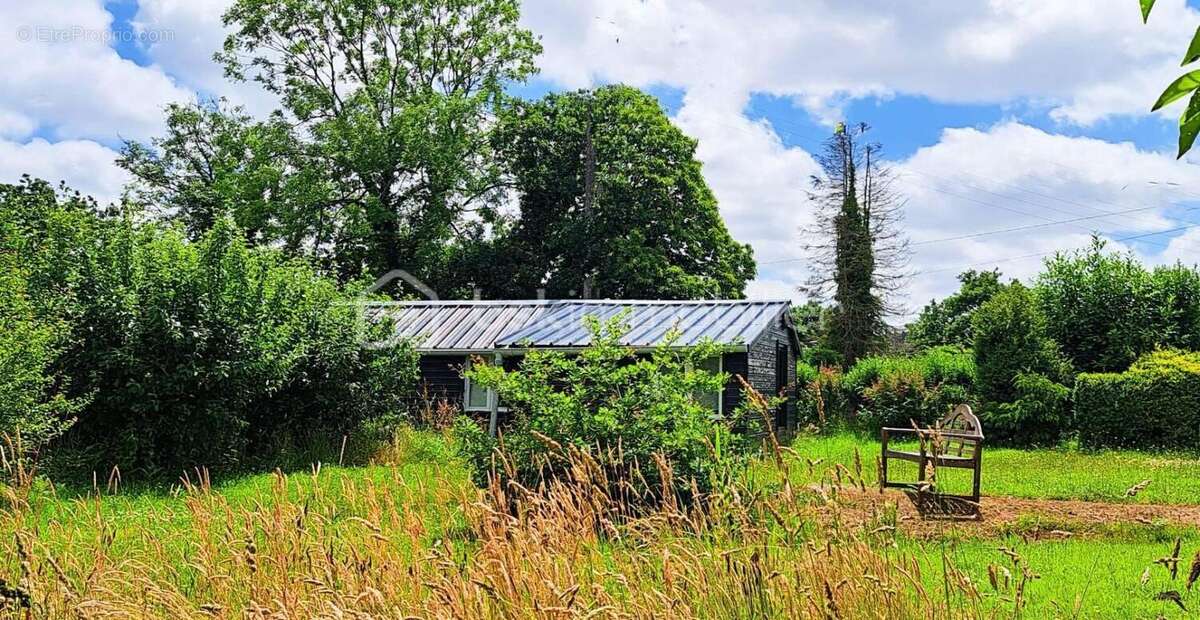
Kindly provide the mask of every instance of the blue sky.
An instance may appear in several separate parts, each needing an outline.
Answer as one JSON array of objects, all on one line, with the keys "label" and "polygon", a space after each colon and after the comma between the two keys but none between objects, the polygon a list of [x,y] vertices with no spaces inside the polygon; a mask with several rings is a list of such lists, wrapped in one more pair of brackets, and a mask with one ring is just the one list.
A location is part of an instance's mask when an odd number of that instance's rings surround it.
[{"label": "blue sky", "polygon": [[[1178,73],[1178,59],[1200,20],[1200,0],[1160,0],[1149,25],[1141,25],[1134,0],[967,0],[926,4],[769,0],[748,6],[716,0],[525,0],[522,21],[542,39],[541,74],[511,92],[528,97],[604,83],[627,82],[655,95],[678,126],[699,141],[697,153],[732,234],[753,246],[761,267],[751,296],[800,298],[796,289],[811,273],[803,231],[812,221],[806,181],[817,169],[811,155],[838,120],[869,123],[896,173],[896,188],[906,201],[905,231],[913,244],[908,315],[933,297],[953,291],[958,269],[998,267],[1012,277],[1031,278],[1045,254],[1081,247],[1094,232],[1152,264],[1194,260],[1200,248],[1200,176],[1191,160],[1174,161],[1176,109],[1160,115],[1147,112],[1159,89]],[[0,33],[0,52],[23,61],[0,67],[0,176],[3,183],[25,172],[67,182],[104,200],[116,199],[126,178],[111,162],[123,139],[146,140],[162,131],[162,107],[168,102],[223,96],[257,114],[268,114],[276,102],[252,84],[230,84],[210,59],[224,37],[220,16],[230,0],[50,0],[0,7],[0,23],[16,26]],[[21,36],[22,26],[77,34],[51,41]]]}]

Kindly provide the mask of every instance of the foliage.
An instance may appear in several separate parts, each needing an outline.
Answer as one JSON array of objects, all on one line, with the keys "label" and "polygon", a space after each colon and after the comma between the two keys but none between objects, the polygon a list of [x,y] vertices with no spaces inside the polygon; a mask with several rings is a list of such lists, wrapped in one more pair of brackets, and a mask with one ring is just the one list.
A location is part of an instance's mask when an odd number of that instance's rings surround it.
[{"label": "foliage", "polygon": [[166,137],[153,139],[150,146],[127,140],[117,163],[133,176],[128,191],[141,204],[154,205],[165,218],[183,223],[191,238],[199,238],[224,216],[232,217],[252,244],[283,245],[292,255],[327,250],[321,245],[332,237],[335,220],[323,216],[334,190],[333,184],[289,122],[279,113],[257,122],[238,108],[231,108],[221,102],[170,105],[166,108]]},{"label": "foliage", "polygon": [[1030,445],[1051,446],[1056,445],[1071,426],[1070,415],[1071,389],[1040,374],[1020,373],[1013,380],[1014,400],[1010,402],[989,403],[983,413],[989,440],[994,438],[1011,445]]},{"label": "foliage", "polygon": [[[27,295],[27,271],[12,252],[15,237],[23,234],[10,220],[0,218],[0,433],[14,439],[19,436],[23,445],[35,449],[61,434],[73,421],[72,417],[85,402],[86,397],[67,398],[62,379],[54,370],[53,363],[60,353],[67,329],[61,320],[41,314]],[[0,204],[5,204],[6,187],[0,186]]]},{"label": "foliage", "polygon": [[[1200,71],[1194,70],[1179,77],[1167,87],[1150,110],[1155,111],[1173,102],[1191,94],[1188,104],[1181,115],[1177,156],[1179,159],[1191,149],[1200,130],[1200,77]],[[1199,28],[1191,41],[1180,65],[1186,66],[1200,60],[1200,29]],[[1147,21],[1156,0],[1139,0],[1143,21]]]},{"label": "foliage", "polygon": [[64,467],[88,472],[118,465],[124,473],[175,473],[193,466],[251,465],[253,456],[269,457],[275,450],[312,434],[344,432],[365,418],[400,407],[399,398],[415,383],[415,358],[407,345],[371,351],[360,345],[369,337],[352,302],[333,282],[315,275],[304,262],[286,259],[276,250],[247,247],[243,233],[224,217],[197,243],[189,243],[179,231],[132,223],[131,218],[98,219],[82,204],[58,197],[41,182],[1,188],[5,203],[21,207],[22,216],[13,220],[22,232],[16,256],[29,270],[27,294],[38,311],[61,322],[65,333],[52,367],[72,397],[92,397],[58,447],[55,461]]},{"label": "foliage", "polygon": [[817,157],[823,173],[820,178],[814,178],[811,198],[817,209],[816,225],[807,231],[810,241],[805,248],[818,266],[807,287],[811,296],[831,298],[833,305],[829,325],[827,346],[840,354],[845,364],[852,365],[860,358],[883,348],[887,331],[884,318],[888,311],[886,299],[899,285],[908,254],[907,240],[896,229],[902,216],[901,202],[891,189],[891,173],[880,161],[879,145],[865,142],[866,124],[849,131],[841,124],[825,143],[823,152]]},{"label": "foliage", "polygon": [[1151,273],[1131,254],[1105,253],[1103,241],[1095,240],[1089,249],[1051,257],[1035,282],[1040,308],[1046,319],[1047,334],[1058,343],[1077,369],[1084,371],[1121,371],[1139,356],[1160,347],[1200,348],[1200,276],[1195,270],[1179,265],[1157,268]]},{"label": "foliage", "polygon": [[[512,421],[502,432],[499,444],[487,438],[479,427],[464,421],[457,426],[467,456],[482,481],[492,469],[495,448],[502,444],[506,460],[504,468],[496,468],[530,488],[542,479],[563,475],[565,451],[571,448],[590,449],[613,481],[628,480],[632,469],[639,466],[651,490],[657,495],[667,492],[665,484],[686,495],[693,487],[706,493],[719,475],[745,451],[747,443],[731,431],[740,424],[736,415],[728,419],[715,419],[713,411],[696,398],[697,393],[720,391],[729,377],[697,369],[700,360],[722,353],[716,345],[703,345],[685,352],[672,351],[668,342],[646,357],[618,344],[628,328],[619,316],[603,324],[590,317],[586,319],[592,343],[576,356],[547,350],[530,350],[517,370],[507,371],[496,365],[475,364],[465,373],[472,381],[496,390],[499,398],[509,408]],[[656,454],[669,460],[675,470],[674,480],[664,480],[654,464]]]},{"label": "foliage", "polygon": [[726,229],[695,154],[696,142],[673,125],[655,97],[628,86],[612,85],[594,90],[551,94],[539,101],[511,103],[501,117],[494,141],[519,201],[520,213],[482,255],[470,257],[461,267],[463,280],[474,279],[489,297],[534,297],[541,288],[552,298],[579,296],[589,281],[593,295],[615,298],[742,298],[746,282],[753,278],[755,269],[750,246],[736,242]]},{"label": "foliage", "polygon": [[856,408],[855,419],[862,426],[873,429],[883,426],[909,427],[914,422],[921,426],[931,424],[946,415],[957,403],[972,403],[976,371],[971,354],[952,347],[942,347],[928,350],[912,357],[900,356],[874,356],[864,358],[847,371],[842,381],[842,388]]},{"label": "foliage", "polygon": [[1018,282],[1014,282],[976,310],[973,319],[974,342],[973,351],[978,374],[978,391],[983,400],[993,403],[1012,402],[1017,398],[1015,379],[1020,374],[1040,374],[1054,381],[1063,382],[1069,377],[1069,367],[1062,357],[1055,342],[1047,336],[1046,319],[1042,314],[1031,290]]},{"label": "foliage", "polygon": [[1074,396],[1076,418],[1081,442],[1087,447],[1126,448],[1162,448],[1194,451],[1200,448],[1200,354],[1166,350],[1155,352],[1141,358],[1127,371],[1120,373],[1084,373],[1077,377]]},{"label": "foliage", "polygon": [[932,301],[926,305],[918,317],[908,328],[908,341],[920,348],[944,345],[971,346],[972,341],[971,320],[974,311],[1004,288],[998,270],[982,271],[968,270],[958,275],[960,287],[957,292],[940,301]]},{"label": "foliage", "polygon": [[798,425],[802,426],[809,425],[822,429],[834,428],[837,422],[843,421],[849,416],[850,404],[842,385],[842,374],[838,366],[815,366],[798,361],[796,366],[797,374],[796,409]]},{"label": "foliage", "polygon": [[127,146],[122,160],[147,195],[181,208],[178,216],[199,230],[213,223],[215,214],[231,213],[256,241],[284,244],[317,254],[345,280],[401,267],[432,283],[445,267],[446,252],[475,214],[485,220],[494,216],[499,177],[488,134],[506,84],[522,81],[537,70],[532,62],[542,48],[531,33],[520,26],[517,0],[372,0],[331,3],[318,0],[238,0],[223,15],[228,34],[217,57],[229,79],[255,81],[281,102],[283,110],[264,122],[253,121],[239,111],[200,106],[170,108],[166,134],[153,147]]}]

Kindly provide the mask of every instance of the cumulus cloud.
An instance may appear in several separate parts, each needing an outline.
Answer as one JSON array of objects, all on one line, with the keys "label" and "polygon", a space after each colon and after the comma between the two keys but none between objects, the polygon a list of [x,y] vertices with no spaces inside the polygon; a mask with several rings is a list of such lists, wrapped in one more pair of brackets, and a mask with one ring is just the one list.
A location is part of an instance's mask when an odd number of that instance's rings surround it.
[{"label": "cumulus cloud", "polygon": [[264,117],[278,106],[278,99],[253,82],[239,83],[230,81],[224,76],[223,69],[213,58],[214,53],[221,50],[227,31],[222,22],[222,16],[233,0],[141,0],[138,5],[138,11],[133,20],[135,27],[143,31],[170,32],[175,35],[169,40],[148,40],[144,50],[164,71],[179,78],[184,84],[207,97],[224,97],[234,104],[244,106],[249,113]]},{"label": "cumulus cloud", "polygon": [[1011,121],[986,129],[946,129],[937,144],[921,149],[897,166],[902,191],[909,199],[906,224],[914,245],[913,267],[916,273],[910,288],[912,305],[917,306],[956,289],[955,274],[966,268],[986,269],[997,267],[1008,276],[1025,279],[1036,274],[1044,257],[1057,250],[1085,247],[1094,233],[1110,240],[1117,249],[1125,247],[1119,240],[1130,239],[1150,258],[1161,252],[1184,252],[1183,242],[1156,233],[1186,226],[1171,207],[1195,202],[1197,196],[1184,189],[1200,184],[1200,167],[1176,161],[1170,154],[1139,150],[1130,143],[1115,144],[1091,138],[1061,136]]},{"label": "cumulus cloud", "polygon": [[825,117],[839,98],[896,93],[915,94],[946,102],[1001,103],[1033,99],[1051,108],[1056,118],[1085,125],[1115,114],[1145,114],[1149,97],[1175,76],[1179,57],[1200,17],[1181,0],[1160,1],[1148,27],[1142,25],[1135,3],[1124,0],[983,0],[925,3],[916,11],[909,3],[764,0],[737,3],[718,0],[583,0],[566,4],[553,0],[529,0],[524,5],[525,23],[542,35],[547,52],[541,62],[545,75],[567,86],[582,86],[597,80],[646,84],[665,82],[689,89],[707,86],[730,92],[763,92],[792,97]]},{"label": "cumulus cloud", "polygon": [[162,125],[162,107],[169,102],[189,100],[193,95],[156,67],[143,67],[120,57],[110,45],[112,16],[98,0],[45,0],[37,2],[6,3],[0,11],[5,30],[0,33],[0,57],[8,59],[0,69],[0,131],[9,136],[31,133],[35,127],[58,139],[89,138],[109,141],[121,137],[143,139],[157,133]]},{"label": "cumulus cloud", "polygon": [[71,188],[93,197],[102,205],[118,201],[123,187],[128,180],[128,174],[114,164],[116,153],[107,147],[90,140],[68,140],[51,143],[43,139],[38,138],[25,143],[0,140],[0,182],[14,182],[24,174],[43,179],[55,184],[64,180]]}]

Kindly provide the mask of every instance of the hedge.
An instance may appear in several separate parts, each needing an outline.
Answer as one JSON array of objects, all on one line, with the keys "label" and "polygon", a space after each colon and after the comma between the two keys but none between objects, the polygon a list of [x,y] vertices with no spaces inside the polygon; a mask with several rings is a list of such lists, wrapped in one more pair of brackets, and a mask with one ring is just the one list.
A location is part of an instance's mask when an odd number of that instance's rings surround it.
[{"label": "hedge", "polygon": [[1075,389],[1076,420],[1081,444],[1091,448],[1125,448],[1195,450],[1200,448],[1200,353],[1182,353],[1175,351],[1159,351],[1142,357],[1123,373],[1085,373],[1078,376]]}]

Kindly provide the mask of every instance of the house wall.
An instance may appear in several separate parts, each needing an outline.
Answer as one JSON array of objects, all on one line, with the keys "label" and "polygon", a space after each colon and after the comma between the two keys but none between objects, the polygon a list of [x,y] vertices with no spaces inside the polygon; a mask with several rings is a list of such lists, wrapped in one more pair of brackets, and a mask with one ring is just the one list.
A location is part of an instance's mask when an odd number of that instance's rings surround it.
[{"label": "house wall", "polygon": [[723,353],[722,366],[723,372],[730,374],[722,394],[722,410],[726,416],[731,415],[741,403],[742,395],[742,388],[737,376],[748,380],[748,368],[747,361],[748,357],[746,352]]},{"label": "house wall", "polygon": [[430,355],[422,354],[419,359],[419,381],[418,392],[423,399],[426,389],[430,398],[435,400],[444,399],[457,407],[462,408],[465,384],[461,373],[466,361],[466,355]]},{"label": "house wall", "polygon": [[782,312],[770,324],[748,347],[748,371],[747,380],[754,388],[765,396],[771,397],[779,395],[781,386],[776,385],[776,359],[777,343],[788,347],[788,356],[785,388],[789,397],[785,406],[787,410],[787,427],[795,422],[794,386],[796,367],[796,352],[788,332]]}]

